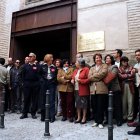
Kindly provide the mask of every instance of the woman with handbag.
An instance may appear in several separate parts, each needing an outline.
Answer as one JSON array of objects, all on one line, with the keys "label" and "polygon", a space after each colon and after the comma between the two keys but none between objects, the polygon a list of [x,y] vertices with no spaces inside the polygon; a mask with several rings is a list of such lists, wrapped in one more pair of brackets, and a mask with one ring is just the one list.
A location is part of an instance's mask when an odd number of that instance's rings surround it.
[{"label": "woman with handbag", "polygon": [[104,83],[107,84],[108,88],[108,90],[113,92],[113,101],[114,117],[116,120],[117,126],[121,126],[122,124],[122,98],[121,91],[118,78],[118,72],[119,74],[118,68],[115,64],[115,61],[113,56],[109,54],[107,56],[106,54],[104,61],[105,59],[105,62],[108,66],[108,73],[106,77],[104,79]]}]

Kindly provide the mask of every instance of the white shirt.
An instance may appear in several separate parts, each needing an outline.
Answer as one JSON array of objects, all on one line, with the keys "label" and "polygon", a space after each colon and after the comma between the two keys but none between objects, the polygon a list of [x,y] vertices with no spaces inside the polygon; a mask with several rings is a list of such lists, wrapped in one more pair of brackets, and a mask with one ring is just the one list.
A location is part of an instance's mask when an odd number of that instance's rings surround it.
[{"label": "white shirt", "polygon": [[75,77],[75,90],[79,90],[79,84],[77,80],[78,78],[79,80],[79,77],[81,69],[78,69],[77,73]]},{"label": "white shirt", "polygon": [[7,68],[8,72],[9,72],[12,66],[9,65]]},{"label": "white shirt", "polygon": [[120,62],[115,61],[115,65],[119,68],[120,66]]},{"label": "white shirt", "polygon": [[[55,65],[51,64],[52,65],[48,66],[48,71],[47,78],[48,80],[52,79],[51,71],[50,67]],[[46,63],[45,62],[45,64],[46,64]]]},{"label": "white shirt", "polygon": [[63,67],[63,69],[65,72],[66,74],[68,70],[68,67]]},{"label": "white shirt", "polygon": [[140,84],[140,63],[136,63],[134,67],[135,68],[138,70],[138,73],[135,74],[135,84],[137,88]]}]

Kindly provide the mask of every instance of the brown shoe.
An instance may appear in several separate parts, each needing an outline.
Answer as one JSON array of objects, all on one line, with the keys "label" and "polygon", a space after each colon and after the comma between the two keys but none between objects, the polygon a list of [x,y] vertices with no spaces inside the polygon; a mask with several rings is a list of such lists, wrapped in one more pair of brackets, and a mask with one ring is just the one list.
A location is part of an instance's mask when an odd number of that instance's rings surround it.
[{"label": "brown shoe", "polygon": [[130,127],[136,127],[138,124],[138,122],[131,122],[126,124]]}]

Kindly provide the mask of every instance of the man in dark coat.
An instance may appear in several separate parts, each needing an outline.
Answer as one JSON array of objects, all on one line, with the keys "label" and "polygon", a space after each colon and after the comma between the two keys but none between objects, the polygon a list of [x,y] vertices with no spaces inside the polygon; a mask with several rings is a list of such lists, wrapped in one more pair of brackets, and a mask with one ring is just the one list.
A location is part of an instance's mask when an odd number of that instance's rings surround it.
[{"label": "man in dark coat", "polygon": [[33,119],[36,119],[37,118],[36,115],[38,100],[38,95],[40,88],[40,65],[35,63],[36,57],[37,56],[33,53],[30,53],[29,56],[29,63],[23,65],[21,71],[20,69],[19,77],[20,81],[24,82],[23,83],[23,87],[24,101],[23,109],[22,113],[23,113],[21,117],[19,118],[22,119],[29,117],[26,115],[28,114],[30,105],[31,105],[31,114]]},{"label": "man in dark coat", "polygon": [[18,78],[19,71],[20,69],[19,70],[20,66],[20,61],[18,60],[16,60],[15,65],[11,70],[10,73],[10,78],[11,92],[11,97],[10,95],[11,99],[11,113],[15,112],[16,110],[18,114],[20,113],[21,109],[21,90]]}]

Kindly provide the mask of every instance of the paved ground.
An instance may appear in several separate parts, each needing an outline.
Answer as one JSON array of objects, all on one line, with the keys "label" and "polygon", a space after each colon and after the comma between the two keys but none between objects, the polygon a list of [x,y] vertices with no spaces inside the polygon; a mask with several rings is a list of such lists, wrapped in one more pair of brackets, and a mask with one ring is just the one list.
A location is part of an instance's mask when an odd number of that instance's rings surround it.
[{"label": "paved ground", "polygon": [[[102,130],[97,127],[96,128],[92,128],[91,126],[93,122],[87,122],[89,123],[83,125],[79,124],[69,123],[68,121],[66,122],[62,122],[60,121],[61,117],[56,119],[58,120],[50,125],[50,129],[51,137],[49,138],[44,137],[44,132],[45,124],[44,122],[40,122],[40,118],[38,114],[38,119],[34,120],[32,119],[30,115],[29,114],[29,118],[22,120],[18,119],[20,115],[14,114],[7,114],[6,112],[5,121],[5,129],[0,129],[0,140],[47,140],[45,139],[50,140],[107,140],[108,138],[108,128],[106,127],[103,129]],[[133,128],[129,128],[125,123],[122,127],[116,127],[118,126],[114,125],[114,140],[140,140],[140,136],[131,136],[127,135],[127,131],[129,130],[133,130]]]}]

